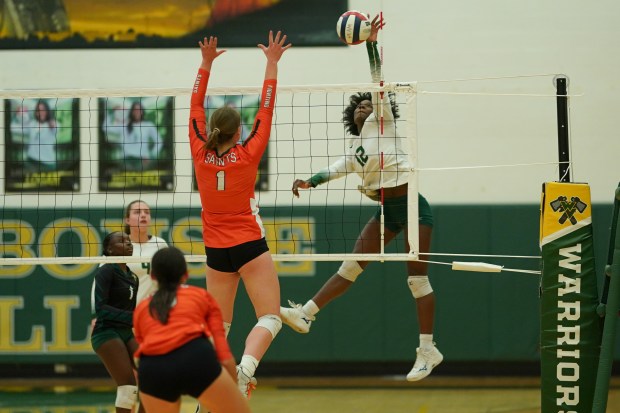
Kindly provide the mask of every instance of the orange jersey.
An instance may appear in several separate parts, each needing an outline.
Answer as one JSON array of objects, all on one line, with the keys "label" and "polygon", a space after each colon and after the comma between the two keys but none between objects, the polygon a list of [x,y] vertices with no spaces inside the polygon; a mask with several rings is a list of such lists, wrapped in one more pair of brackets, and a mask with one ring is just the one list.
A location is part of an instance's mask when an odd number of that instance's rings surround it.
[{"label": "orange jersey", "polygon": [[209,72],[199,69],[191,97],[189,128],[190,144],[202,207],[203,237],[205,246],[215,248],[225,248],[260,239],[266,235],[258,211],[258,205],[255,198],[254,189],[259,163],[268,143],[271,129],[277,81],[274,79],[264,80],[259,109],[250,134],[243,144],[238,144],[221,155],[215,150],[205,149],[207,137],[204,101],[209,76]]},{"label": "orange jersey", "polygon": [[134,312],[133,319],[134,334],[139,345],[134,357],[142,355],[160,355],[169,353],[190,341],[201,336],[211,337],[219,360],[222,361],[232,358],[232,354],[225,336],[221,311],[216,301],[205,289],[187,285],[180,285],[177,291],[176,302],[170,311],[167,324],[163,324],[149,313],[149,304],[152,298],[148,297],[140,303]]}]

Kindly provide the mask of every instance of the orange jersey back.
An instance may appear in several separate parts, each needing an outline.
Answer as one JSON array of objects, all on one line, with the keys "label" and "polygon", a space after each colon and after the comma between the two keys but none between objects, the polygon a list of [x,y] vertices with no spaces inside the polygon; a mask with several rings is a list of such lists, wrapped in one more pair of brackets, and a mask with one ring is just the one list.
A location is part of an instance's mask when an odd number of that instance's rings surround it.
[{"label": "orange jersey back", "polygon": [[160,355],[168,353],[188,342],[198,337],[204,336],[212,338],[218,359],[222,361],[232,358],[232,354],[225,336],[221,311],[215,299],[205,289],[187,285],[182,285],[177,290],[176,303],[170,311],[168,322],[164,325],[150,314],[149,309],[150,297],[142,301],[135,310],[133,316],[133,323],[135,335],[139,347],[135,354],[138,358],[141,354],[150,355]]},{"label": "orange jersey back", "polygon": [[191,98],[189,129],[190,144],[202,207],[203,239],[206,246],[216,248],[225,248],[264,238],[265,232],[258,211],[258,206],[255,198],[254,189],[259,163],[268,143],[271,129],[277,81],[275,79],[265,80],[261,95],[261,103],[250,134],[243,144],[238,144],[221,155],[215,150],[206,150],[205,145],[207,138],[204,100],[209,76],[209,72],[199,69]]}]

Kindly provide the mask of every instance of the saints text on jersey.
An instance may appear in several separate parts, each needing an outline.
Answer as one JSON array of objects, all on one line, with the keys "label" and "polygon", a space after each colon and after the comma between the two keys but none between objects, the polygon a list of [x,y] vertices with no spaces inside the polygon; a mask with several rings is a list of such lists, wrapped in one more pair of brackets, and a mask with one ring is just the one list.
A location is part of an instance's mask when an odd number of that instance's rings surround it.
[{"label": "saints text on jersey", "polygon": [[229,163],[233,163],[237,162],[237,154],[233,152],[234,153],[227,153],[221,157],[217,157],[213,152],[207,152],[205,159],[205,163],[214,165],[219,166],[224,166]]}]

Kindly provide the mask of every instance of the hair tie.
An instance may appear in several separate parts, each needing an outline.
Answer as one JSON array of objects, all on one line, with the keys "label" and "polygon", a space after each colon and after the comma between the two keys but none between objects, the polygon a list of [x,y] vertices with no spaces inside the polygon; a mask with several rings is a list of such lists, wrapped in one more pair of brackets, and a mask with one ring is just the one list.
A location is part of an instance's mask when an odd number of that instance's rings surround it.
[{"label": "hair tie", "polygon": [[220,133],[220,129],[216,127],[217,128],[213,128],[212,132],[216,133],[214,132]]}]

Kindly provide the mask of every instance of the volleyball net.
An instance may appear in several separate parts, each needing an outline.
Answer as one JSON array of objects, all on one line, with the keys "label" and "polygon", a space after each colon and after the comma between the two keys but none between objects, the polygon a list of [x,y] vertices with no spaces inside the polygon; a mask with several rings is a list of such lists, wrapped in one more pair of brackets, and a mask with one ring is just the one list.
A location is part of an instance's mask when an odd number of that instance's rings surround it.
[{"label": "volleyball net", "polygon": [[[106,233],[124,228],[124,206],[139,198],[150,205],[153,217],[151,232],[183,250],[189,262],[198,263],[205,260],[200,217],[200,200],[188,144],[189,89],[60,90],[0,92],[4,101],[0,115],[4,143],[0,148],[0,159],[4,159],[0,229],[3,235],[0,258],[0,271],[32,271],[30,265],[41,264],[53,272],[82,271],[96,263],[119,260],[101,256],[101,242]],[[372,201],[358,190],[361,180],[353,173],[303,193],[295,199],[291,190],[294,179],[305,179],[344,156],[348,141],[342,118],[351,94],[359,92],[383,92],[394,96],[401,116],[396,121],[397,132],[406,142],[406,154],[411,165],[417,165],[416,130],[416,83],[387,83],[383,85],[367,84],[279,87],[270,143],[260,163],[255,190],[268,243],[276,261],[295,262],[362,258],[350,254],[358,232],[375,210],[381,210],[381,201]],[[218,107],[230,106],[239,109],[242,122],[242,140],[248,137],[258,108],[260,88],[209,89],[205,105],[207,117]],[[362,257],[366,260],[404,260],[417,257],[417,195],[408,209],[411,248],[402,247],[399,253],[383,253]],[[414,169],[409,184],[411,193],[417,194],[417,176]],[[148,257],[127,257],[128,262],[148,260]]]},{"label": "volleyball net", "polygon": [[[421,173],[423,185],[444,187],[450,203],[484,202],[517,203],[537,202],[538,194],[531,189],[555,177],[559,168],[568,168],[568,164],[556,161],[555,108],[551,75],[372,84],[279,86],[270,143],[259,165],[255,190],[266,238],[280,274],[292,275],[316,262],[350,260],[379,261],[419,260],[417,196]],[[153,218],[150,232],[183,250],[195,277],[202,273],[205,259],[200,216],[200,200],[188,143],[189,89],[30,90],[0,91],[0,133],[6,138],[0,147],[2,200],[0,272],[30,274],[34,265],[43,265],[48,273],[85,272],[101,262],[118,262],[118,258],[101,256],[101,242],[106,233],[124,228],[124,208],[137,198],[149,204]],[[384,231],[382,200],[371,200],[359,190],[362,182],[355,172],[294,196],[291,190],[294,179],[306,179],[345,155],[350,139],[342,118],[351,95],[360,92],[380,92],[384,100],[391,96],[400,110],[395,133],[402,138],[409,163],[407,245],[399,238],[376,254],[351,254],[361,229],[373,214],[379,216]],[[209,88],[205,102],[207,118],[217,107],[228,106],[237,108],[241,114],[242,140],[248,136],[258,109],[260,88],[256,87]],[[465,256],[477,258],[486,254],[461,254],[457,251],[434,251],[425,256],[429,263],[451,265],[453,269],[492,272],[521,270],[493,264],[453,262],[452,257]],[[507,258],[540,260],[538,255],[506,254]],[[146,262],[149,257],[125,257],[126,262]],[[431,259],[432,255],[450,257],[448,262]],[[521,271],[539,275],[538,268]],[[382,140],[397,138],[383,135]]]}]

